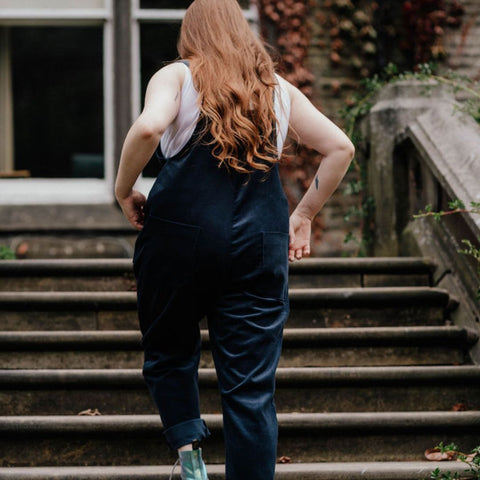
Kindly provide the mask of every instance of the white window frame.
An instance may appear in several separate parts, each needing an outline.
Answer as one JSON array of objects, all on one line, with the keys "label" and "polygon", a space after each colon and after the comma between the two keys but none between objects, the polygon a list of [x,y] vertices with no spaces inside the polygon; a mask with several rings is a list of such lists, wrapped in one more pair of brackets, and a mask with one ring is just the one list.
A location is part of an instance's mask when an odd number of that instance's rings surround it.
[{"label": "white window frame", "polygon": [[[113,91],[114,87],[113,70],[114,39],[113,22],[113,0],[105,0],[105,9],[0,9],[0,25],[7,26],[50,25],[54,26],[85,25],[103,25],[104,39],[103,43],[104,111],[104,155],[105,175],[104,179],[73,179],[69,178],[47,179],[38,178],[24,179],[0,179],[0,205],[61,204],[109,204],[114,202],[115,161],[113,157],[114,153],[114,106]],[[141,22],[182,22],[186,9],[141,9],[139,0],[131,0],[132,14],[132,26],[131,53],[132,57],[131,82],[132,118],[137,118],[141,111],[140,26]],[[259,17],[258,10],[252,1],[250,8],[244,12],[253,29],[258,33]],[[147,195],[155,179],[140,177],[135,187]]]},{"label": "white window frame", "polygon": [[23,8],[15,9],[0,9],[0,26],[29,26],[36,25],[67,26],[92,25],[103,26],[103,85],[104,107],[104,167],[105,175],[103,179],[39,178],[15,179],[0,179],[0,205],[59,204],[105,204],[112,203],[114,198],[113,117],[113,4],[113,0],[105,0],[105,9],[27,9]]},{"label": "white window frame", "polygon": [[[132,50],[132,76],[131,80],[132,90],[132,118],[137,118],[141,112],[141,55],[140,32],[140,24],[149,22],[154,23],[182,21],[187,9],[140,9],[140,0],[132,0],[132,42],[131,46]],[[254,4],[254,2],[250,2],[250,8],[242,11],[256,33],[259,33],[259,14],[258,9]],[[141,175],[137,181],[135,188],[147,195],[153,185],[155,178],[149,177],[144,177]]]}]

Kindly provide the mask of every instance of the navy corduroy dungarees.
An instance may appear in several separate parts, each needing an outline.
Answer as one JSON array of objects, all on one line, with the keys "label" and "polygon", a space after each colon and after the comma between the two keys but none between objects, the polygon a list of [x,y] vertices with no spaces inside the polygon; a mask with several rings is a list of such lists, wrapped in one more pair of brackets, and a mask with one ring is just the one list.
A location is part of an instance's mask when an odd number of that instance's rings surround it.
[{"label": "navy corduroy dungarees", "polygon": [[135,247],[134,268],[137,279],[139,317],[145,351],[144,376],[161,416],[167,441],[172,449],[207,437],[209,432],[200,415],[198,386],[197,382],[200,348],[199,320],[207,316],[212,351],[222,400],[226,458],[226,479],[231,480],[272,480],[274,476],[277,440],[277,423],[274,399],[275,373],[280,355],[283,327],[289,312],[288,295],[288,208],[276,165],[268,172],[255,171],[248,175],[218,165],[211,152],[212,147],[197,141],[195,134],[181,153],[165,162],[145,205],[146,220]]}]

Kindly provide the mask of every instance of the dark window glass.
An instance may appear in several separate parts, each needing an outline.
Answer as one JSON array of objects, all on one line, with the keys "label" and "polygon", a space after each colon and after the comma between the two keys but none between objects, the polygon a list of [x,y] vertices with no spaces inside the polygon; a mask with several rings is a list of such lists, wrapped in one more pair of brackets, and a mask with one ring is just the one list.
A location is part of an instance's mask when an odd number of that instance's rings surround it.
[{"label": "dark window glass", "polygon": [[14,27],[10,32],[13,85],[15,168],[30,170],[33,177],[63,178],[68,177],[88,178],[104,176],[103,77],[103,29],[99,27]]},{"label": "dark window glass", "polygon": [[189,7],[193,0],[140,0],[140,7],[146,9],[185,9]]},{"label": "dark window glass", "polygon": [[[140,7],[146,9],[185,9],[189,7],[193,0],[140,0]],[[238,0],[242,8],[248,9],[250,2],[249,0]]]},{"label": "dark window glass", "polygon": [[[142,24],[140,33],[141,49],[141,71],[142,105],[143,105],[145,92],[148,82],[154,73],[164,66],[168,62],[175,60],[178,56],[176,45],[180,29],[180,23],[153,23]],[[144,176],[157,176],[159,167],[157,160],[151,160],[143,172]]]}]

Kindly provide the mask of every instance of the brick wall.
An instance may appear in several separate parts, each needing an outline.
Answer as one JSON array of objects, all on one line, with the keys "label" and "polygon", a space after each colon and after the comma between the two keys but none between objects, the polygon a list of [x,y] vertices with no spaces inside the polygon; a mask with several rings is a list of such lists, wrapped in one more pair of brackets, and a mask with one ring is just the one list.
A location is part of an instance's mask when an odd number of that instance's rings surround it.
[{"label": "brick wall", "polygon": [[[349,75],[342,67],[334,67],[330,60],[331,42],[328,29],[323,23],[324,17],[323,0],[317,0],[310,19],[312,34],[308,58],[308,65],[315,77],[313,103],[327,116],[336,123],[341,125],[340,110],[345,104],[345,98],[357,88],[359,79]],[[358,198],[348,195],[344,195],[343,191],[348,181],[355,179],[355,175],[352,171],[346,177],[344,181],[322,210],[320,214],[323,226],[323,230],[320,241],[314,242],[312,253],[316,256],[332,256],[353,255],[358,247],[352,242],[345,244],[344,240],[347,233],[352,232],[358,236],[358,219],[344,221],[344,216],[350,208],[358,202]]]},{"label": "brick wall", "polygon": [[[345,106],[345,100],[357,87],[362,77],[360,73],[356,74],[350,69],[332,63],[330,58],[331,50],[331,43],[328,22],[325,22],[325,15],[329,13],[324,7],[324,0],[316,0],[310,20],[312,35],[308,61],[311,69],[315,76],[313,101],[321,111],[338,124],[343,123],[338,112]],[[480,0],[462,0],[466,10],[461,29],[447,31],[445,42],[448,58],[444,68],[451,68],[461,74],[480,81]],[[343,220],[343,216],[351,206],[355,204],[358,200],[354,197],[342,194],[347,181],[355,177],[351,172],[320,213],[324,228],[322,240],[314,245],[314,254],[321,256],[335,256],[353,253],[357,247],[352,243],[343,245],[343,239],[348,231],[352,231],[358,235],[358,218],[347,221]]]}]

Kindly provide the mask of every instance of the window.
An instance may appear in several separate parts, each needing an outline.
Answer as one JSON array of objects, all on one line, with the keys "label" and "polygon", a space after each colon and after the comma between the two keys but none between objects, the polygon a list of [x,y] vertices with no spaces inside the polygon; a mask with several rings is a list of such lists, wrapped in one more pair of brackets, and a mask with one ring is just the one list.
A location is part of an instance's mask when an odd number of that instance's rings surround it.
[{"label": "window", "polygon": [[[171,8],[185,9],[189,7],[193,0],[140,0],[140,8],[145,9],[173,9]],[[239,3],[243,9],[249,9],[249,0],[240,0]]]},{"label": "window", "polygon": [[173,9],[171,8],[185,9],[189,7],[193,0],[140,0],[140,8],[145,9]]},{"label": "window", "polygon": [[[154,72],[177,57],[176,46],[181,20],[192,0],[57,0],[0,0],[0,204],[40,204],[110,203],[114,201],[113,188],[115,165],[128,128],[140,112],[147,83]],[[157,162],[150,162],[138,186],[144,193],[148,191],[158,170]],[[258,15],[248,0],[239,0],[245,15],[255,28]]]},{"label": "window", "polygon": [[86,26],[82,27],[9,27],[9,37],[13,94],[14,171],[25,171],[35,178],[104,178],[103,81],[103,32],[101,27]]},{"label": "window", "polygon": [[0,0],[0,204],[59,203],[110,203],[113,199],[113,77],[113,0],[22,0]]}]

